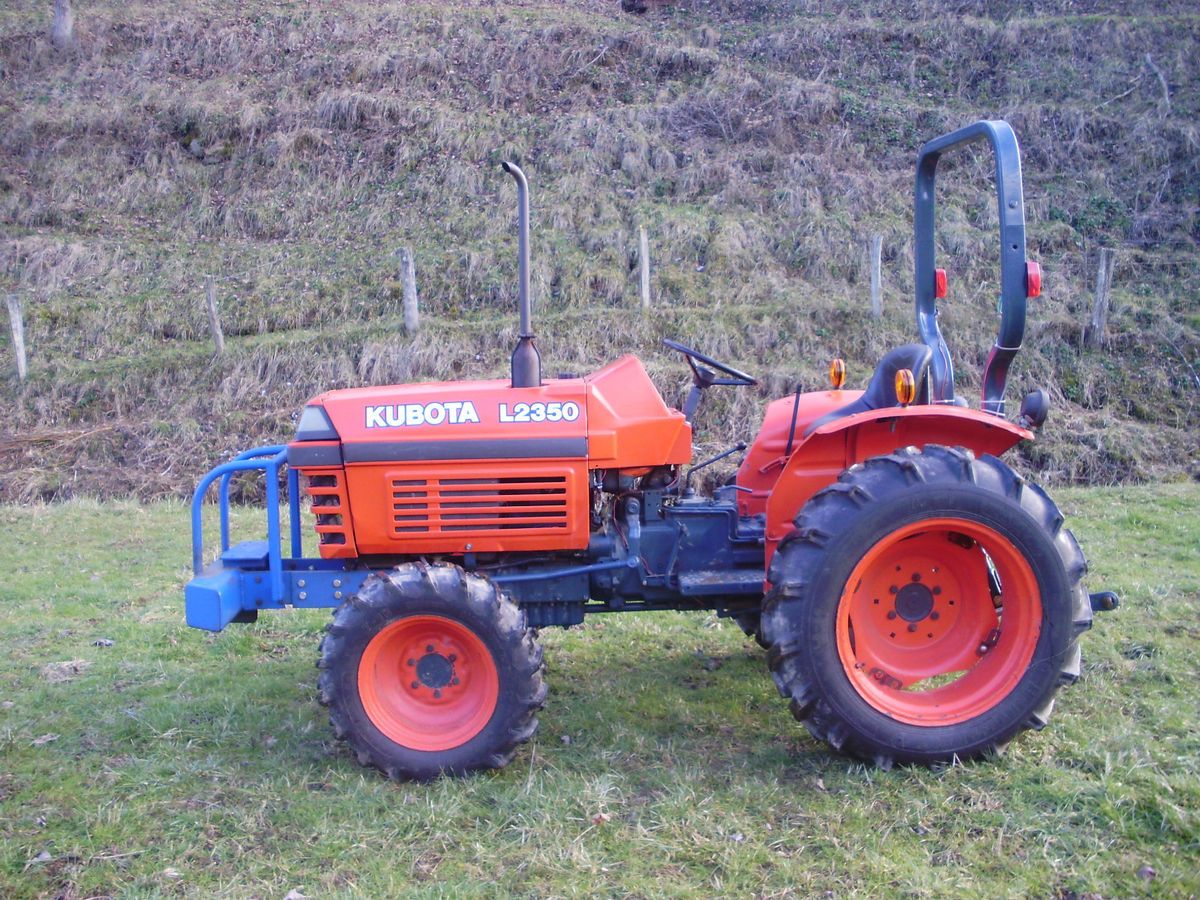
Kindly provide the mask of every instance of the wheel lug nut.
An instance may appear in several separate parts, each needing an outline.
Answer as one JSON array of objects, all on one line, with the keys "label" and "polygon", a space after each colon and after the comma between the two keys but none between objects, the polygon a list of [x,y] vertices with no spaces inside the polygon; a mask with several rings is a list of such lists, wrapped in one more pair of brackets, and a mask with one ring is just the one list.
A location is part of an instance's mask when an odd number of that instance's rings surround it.
[{"label": "wheel lug nut", "polygon": [[921,581],[921,577],[919,573],[913,572],[911,578],[912,582],[917,582]]},{"label": "wheel lug nut", "polygon": [[435,648],[432,644],[430,644],[426,646],[426,652],[429,653],[433,653]]},{"label": "wheel lug nut", "polygon": [[460,683],[460,679],[456,677],[452,679],[451,684],[454,685],[459,685]]},{"label": "wheel lug nut", "polygon": [[917,632],[917,623],[910,623],[908,626],[908,632]]},{"label": "wheel lug nut", "polygon": [[436,688],[433,692],[434,699],[435,698],[440,698],[441,696],[441,691],[437,689]]},{"label": "wheel lug nut", "polygon": [[889,587],[889,593],[894,594],[898,593],[898,587],[894,585],[893,585]]},{"label": "wheel lug nut", "polygon": [[455,654],[450,654],[447,658],[450,663],[454,663],[455,662],[457,658]]},{"label": "wheel lug nut", "polygon": [[941,594],[942,590],[940,586],[936,586],[932,588],[932,594],[936,596]]},{"label": "wheel lug nut", "polygon": [[895,610],[890,610],[887,614],[887,619],[892,620],[898,616]]},{"label": "wheel lug nut", "polygon": [[415,665],[415,660],[411,658],[407,660],[407,665],[411,667]]},{"label": "wheel lug nut", "polygon": [[935,621],[940,618],[940,614],[935,611],[930,613],[930,619]]},{"label": "wheel lug nut", "polygon": [[414,681],[410,683],[413,690],[417,690],[420,686],[418,681]]}]

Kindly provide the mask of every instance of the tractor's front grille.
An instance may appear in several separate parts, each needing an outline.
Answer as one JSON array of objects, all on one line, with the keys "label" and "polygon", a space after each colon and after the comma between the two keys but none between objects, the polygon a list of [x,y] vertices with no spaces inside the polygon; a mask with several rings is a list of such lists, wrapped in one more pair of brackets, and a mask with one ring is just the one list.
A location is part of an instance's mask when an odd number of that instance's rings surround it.
[{"label": "tractor's front grille", "polygon": [[312,499],[312,509],[315,517],[319,543],[323,545],[345,545],[347,541],[346,521],[348,517],[343,498],[340,476],[333,474],[309,475],[307,489]]},{"label": "tractor's front grille", "polygon": [[508,476],[493,478],[412,478],[391,480],[393,534],[398,537],[413,534],[435,535],[462,532],[493,534],[518,530],[528,533],[561,531],[568,528],[567,478],[560,476]]}]

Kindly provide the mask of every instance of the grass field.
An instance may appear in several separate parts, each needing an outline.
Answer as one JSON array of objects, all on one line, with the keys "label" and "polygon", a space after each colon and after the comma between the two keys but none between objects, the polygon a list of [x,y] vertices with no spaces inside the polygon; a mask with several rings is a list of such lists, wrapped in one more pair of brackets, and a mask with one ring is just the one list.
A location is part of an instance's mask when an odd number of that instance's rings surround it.
[{"label": "grass field", "polygon": [[[181,588],[187,576],[187,523],[183,507],[77,501],[62,505],[0,507],[0,524],[11,537],[0,551],[0,636],[0,895],[7,897],[124,895],[329,896],[340,895],[747,896],[883,894],[970,896],[1188,896],[1200,892],[1200,737],[1196,732],[1200,590],[1200,484],[1057,492],[1092,563],[1091,588],[1116,588],[1125,602],[1086,637],[1084,677],[1062,695],[1050,728],[1020,739],[1001,760],[945,769],[876,771],[831,754],[795,724],[770,684],[761,652],[732,625],[709,616],[665,614],[592,619],[582,629],[544,632],[551,694],[539,737],[504,771],[463,781],[396,785],[361,767],[332,738],[315,695],[315,648],[324,613],[291,611],[209,636],[182,623]],[[242,528],[254,523],[253,510],[241,511]]]}]

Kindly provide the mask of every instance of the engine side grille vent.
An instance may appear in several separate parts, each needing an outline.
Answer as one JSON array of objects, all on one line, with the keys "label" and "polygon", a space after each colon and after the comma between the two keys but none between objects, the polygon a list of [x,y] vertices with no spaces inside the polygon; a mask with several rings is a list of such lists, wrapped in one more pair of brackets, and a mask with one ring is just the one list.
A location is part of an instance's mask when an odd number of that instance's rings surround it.
[{"label": "engine side grille vent", "polygon": [[340,476],[331,474],[309,476],[307,489],[312,499],[312,510],[315,516],[319,543],[323,545],[345,545],[347,541],[347,524],[348,514],[344,503]]},{"label": "engine side grille vent", "polygon": [[496,534],[518,530],[529,533],[550,532],[568,529],[567,478],[562,476],[507,476],[494,478],[406,478],[391,480],[393,534],[398,537],[413,534],[437,535],[461,532]]}]

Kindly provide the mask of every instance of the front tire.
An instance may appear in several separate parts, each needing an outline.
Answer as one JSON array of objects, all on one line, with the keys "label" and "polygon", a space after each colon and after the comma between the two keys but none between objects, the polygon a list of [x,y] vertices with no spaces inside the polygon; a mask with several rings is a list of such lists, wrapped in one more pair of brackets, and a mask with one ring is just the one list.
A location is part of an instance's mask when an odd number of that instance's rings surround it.
[{"label": "front tire", "polygon": [[771,562],[763,620],[770,670],[793,713],[815,735],[837,749],[888,767],[894,762],[936,763],[1000,752],[1019,731],[1044,727],[1058,688],[1077,679],[1081,667],[1077,636],[1091,624],[1091,607],[1080,583],[1087,564],[1052,500],[992,456],[976,459],[969,451],[932,445],[920,450],[909,447],[854,467],[804,505],[794,531],[780,545]]},{"label": "front tire", "polygon": [[518,607],[486,579],[450,564],[410,563],[367,578],[360,592],[337,608],[320,646],[318,688],[337,737],[353,747],[360,764],[375,766],[392,778],[424,780],[443,774],[462,775],[476,770],[502,767],[537,730],[536,714],[546,699],[541,650]]}]

